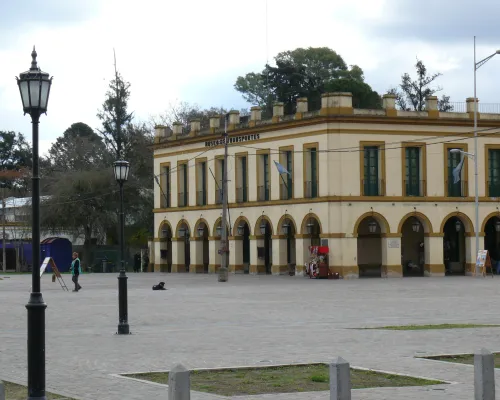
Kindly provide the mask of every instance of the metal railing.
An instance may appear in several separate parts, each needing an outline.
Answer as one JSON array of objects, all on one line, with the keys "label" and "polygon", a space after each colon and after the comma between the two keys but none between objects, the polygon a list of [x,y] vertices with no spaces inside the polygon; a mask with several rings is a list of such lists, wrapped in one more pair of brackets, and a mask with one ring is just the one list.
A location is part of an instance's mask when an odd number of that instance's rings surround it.
[{"label": "metal railing", "polygon": [[[500,114],[500,103],[484,103],[478,102],[477,107],[478,113],[489,114]],[[451,102],[449,103],[452,108],[449,112],[463,113],[467,113],[467,102]],[[474,108],[474,104],[471,104],[471,111],[473,112]]]},{"label": "metal railing", "polygon": [[304,184],[304,197],[307,198],[314,198],[318,197],[318,181],[305,181]]},{"label": "metal railing", "polygon": [[285,200],[292,199],[293,197],[293,184],[291,183],[286,185],[283,183],[281,183],[280,186],[280,198],[281,200]]},{"label": "metal railing", "polygon": [[207,205],[207,192],[204,190],[197,192],[197,204],[198,206]]},{"label": "metal railing", "polygon": [[223,190],[221,189],[216,189],[215,196],[215,200],[216,204],[222,204],[223,200]]},{"label": "metal railing", "polygon": [[468,195],[468,182],[466,181],[461,180],[455,184],[454,182],[453,184],[453,179],[449,179],[446,183],[448,191],[448,197],[467,197]]},{"label": "metal railing", "polygon": [[238,187],[236,190],[236,202],[239,203],[247,202],[248,200],[248,192],[247,187]]},{"label": "metal railing", "polygon": [[415,196],[419,197],[426,196],[426,189],[425,180],[411,179],[407,180],[405,180],[405,196]]},{"label": "metal railing", "polygon": [[382,179],[368,179],[362,181],[363,189],[363,195],[366,196],[384,196],[385,194],[385,189],[384,180]]},{"label": "metal railing", "polygon": [[500,197],[500,180],[496,180],[492,181],[488,181],[488,186],[487,184],[488,190],[488,197]]},{"label": "metal railing", "polygon": [[270,200],[270,194],[269,185],[265,185],[267,186],[259,186],[257,187],[257,191],[258,201],[266,201]]},{"label": "metal railing", "polygon": [[184,207],[188,205],[188,192],[179,192],[178,195],[178,207]]}]

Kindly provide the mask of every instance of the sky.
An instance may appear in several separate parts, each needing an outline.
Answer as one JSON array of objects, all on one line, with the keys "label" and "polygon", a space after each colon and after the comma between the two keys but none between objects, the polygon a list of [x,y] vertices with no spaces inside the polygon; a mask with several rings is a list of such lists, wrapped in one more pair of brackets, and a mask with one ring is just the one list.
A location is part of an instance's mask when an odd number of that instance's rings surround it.
[{"label": "sky", "polygon": [[[131,85],[130,111],[134,111],[136,121],[144,121],[163,112],[172,104],[183,101],[205,107],[218,106],[237,109],[250,107],[233,87],[236,77],[259,70],[279,52],[302,47],[328,47],[338,52],[348,65],[358,65],[363,69],[366,82],[381,94],[398,84],[404,71],[413,73],[417,57],[423,61],[429,71],[443,73],[436,85],[456,103],[473,96],[474,49],[472,37],[477,36],[477,61],[500,49],[500,37],[497,18],[500,13],[500,0],[477,0],[473,3],[462,0],[359,0],[355,1],[335,0],[237,0],[152,0],[130,1],[106,0],[44,0],[42,8],[39,0],[0,0],[0,130],[13,130],[31,138],[30,116],[23,116],[20,97],[15,77],[30,67],[32,47],[36,45],[39,67],[53,77],[48,113],[40,120],[40,151],[45,154],[54,140],[74,122],[83,122],[95,129],[101,127],[96,115],[102,105],[109,82],[113,77],[115,50],[118,70]],[[497,73],[500,69],[500,55],[483,66],[477,73],[477,95],[481,103],[499,103],[500,81]]]}]

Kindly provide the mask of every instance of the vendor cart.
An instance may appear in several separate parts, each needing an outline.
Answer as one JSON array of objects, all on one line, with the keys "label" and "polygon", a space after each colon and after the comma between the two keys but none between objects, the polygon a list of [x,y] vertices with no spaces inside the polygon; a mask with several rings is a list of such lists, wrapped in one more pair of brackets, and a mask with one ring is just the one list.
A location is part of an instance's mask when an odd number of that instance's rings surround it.
[{"label": "vendor cart", "polygon": [[329,279],[333,278],[333,274],[330,271],[328,264],[328,256],[329,250],[328,246],[309,246],[310,258],[309,262],[305,263],[306,273],[310,279]]}]

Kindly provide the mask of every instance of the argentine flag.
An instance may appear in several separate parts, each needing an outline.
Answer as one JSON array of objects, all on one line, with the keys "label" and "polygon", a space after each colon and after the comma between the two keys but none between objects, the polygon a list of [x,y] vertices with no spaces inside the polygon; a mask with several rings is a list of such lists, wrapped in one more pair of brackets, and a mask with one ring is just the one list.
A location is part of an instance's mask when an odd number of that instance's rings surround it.
[{"label": "argentine flag", "polygon": [[464,155],[462,154],[460,163],[454,168],[452,172],[454,179],[454,184],[458,183],[461,179],[461,173],[464,161]]},{"label": "argentine flag", "polygon": [[281,174],[286,174],[291,175],[290,172],[288,172],[284,166],[279,163],[275,161],[274,162],[275,164],[280,175]]}]

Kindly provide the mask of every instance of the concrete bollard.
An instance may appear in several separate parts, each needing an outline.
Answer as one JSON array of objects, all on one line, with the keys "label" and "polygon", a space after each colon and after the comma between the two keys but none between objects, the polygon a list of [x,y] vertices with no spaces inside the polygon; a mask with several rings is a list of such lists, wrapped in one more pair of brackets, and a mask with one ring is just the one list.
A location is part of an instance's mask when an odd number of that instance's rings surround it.
[{"label": "concrete bollard", "polygon": [[475,400],[495,400],[495,388],[494,365],[494,357],[492,353],[483,348],[481,351],[474,354],[474,386]]},{"label": "concrete bollard", "polygon": [[334,362],[330,364],[329,368],[330,382],[330,400],[351,400],[351,392],[350,369],[349,363],[339,356]]},{"label": "concrete bollard", "polygon": [[169,372],[168,381],[168,400],[190,400],[190,371],[180,364],[178,364]]},{"label": "concrete bollard", "polygon": [[2,381],[0,381],[0,400],[5,400],[5,392],[4,385]]}]

